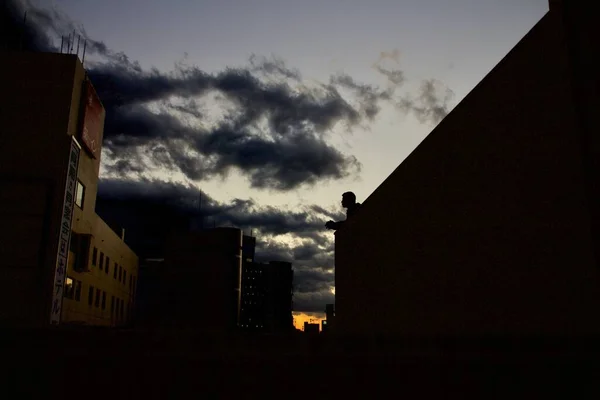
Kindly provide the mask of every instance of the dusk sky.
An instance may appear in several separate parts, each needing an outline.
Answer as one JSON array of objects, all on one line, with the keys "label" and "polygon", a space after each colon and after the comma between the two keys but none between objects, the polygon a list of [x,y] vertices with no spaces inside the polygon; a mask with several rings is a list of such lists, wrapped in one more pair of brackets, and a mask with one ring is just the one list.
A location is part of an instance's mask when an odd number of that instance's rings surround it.
[{"label": "dusk sky", "polygon": [[333,234],[321,228],[331,214],[339,217],[341,194],[351,189],[362,203],[459,101],[485,76],[548,10],[548,0],[375,0],[369,1],[203,0],[21,0],[22,9],[36,10],[28,13],[28,21],[49,37],[48,44],[60,47],[60,37],[75,28],[91,42],[85,63],[107,109],[102,174],[104,193],[114,197],[135,196],[134,191],[155,196],[183,193],[195,186],[206,195],[208,208],[222,214],[227,222],[258,232],[259,254],[289,259],[296,270],[296,310],[310,312],[323,310],[325,303],[333,302]]}]

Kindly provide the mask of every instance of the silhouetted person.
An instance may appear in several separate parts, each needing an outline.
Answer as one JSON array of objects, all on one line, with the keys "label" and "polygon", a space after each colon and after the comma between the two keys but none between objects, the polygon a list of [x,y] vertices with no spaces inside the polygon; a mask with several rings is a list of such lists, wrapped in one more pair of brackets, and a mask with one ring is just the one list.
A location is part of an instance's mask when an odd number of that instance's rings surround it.
[{"label": "silhouetted person", "polygon": [[[352,192],[345,192],[342,196],[342,201],[341,203],[343,207],[347,209],[346,214],[347,216],[346,220],[356,213],[362,204],[356,202],[356,195]],[[335,222],[331,220],[324,225],[328,229],[337,230],[341,228],[345,221],[341,221]]]}]

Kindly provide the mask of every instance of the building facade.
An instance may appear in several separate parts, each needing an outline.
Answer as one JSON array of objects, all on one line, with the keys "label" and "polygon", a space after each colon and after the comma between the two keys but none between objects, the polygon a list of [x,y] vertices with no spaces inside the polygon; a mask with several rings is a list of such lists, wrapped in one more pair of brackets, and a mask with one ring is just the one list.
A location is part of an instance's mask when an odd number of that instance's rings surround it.
[{"label": "building facade", "polygon": [[333,304],[326,304],[325,310],[325,314],[326,316],[324,320],[322,320],[321,325],[321,331],[323,332],[327,332],[333,329],[334,329],[335,313],[335,305]]},{"label": "building facade", "polygon": [[141,310],[136,323],[143,326],[167,326],[186,327],[218,332],[232,331],[237,329],[240,317],[241,285],[241,271],[244,258],[252,262],[254,255],[255,238],[244,235],[241,229],[226,227],[191,231],[170,232],[165,244],[164,258],[145,260],[142,264],[142,274],[141,279],[145,286],[140,293]]},{"label": "building facade", "polygon": [[242,292],[240,310],[240,328],[245,331],[272,332],[281,332],[294,331],[292,314],[293,306],[293,271],[291,262],[272,261],[267,263],[248,262],[244,263],[242,274]]},{"label": "building facade", "polygon": [[336,332],[352,334],[453,335],[582,335],[599,332],[600,282],[598,228],[600,173],[600,144],[597,113],[599,102],[597,64],[600,34],[598,26],[579,1],[552,1],[548,12],[498,64],[363,203],[361,210],[336,233]]},{"label": "building facade", "polygon": [[13,283],[1,295],[0,320],[10,325],[43,327],[50,324],[73,323],[91,325],[114,326],[126,324],[133,310],[138,266],[137,257],[124,242],[122,236],[110,229],[95,213],[95,207],[103,132],[104,110],[82,65],[75,55],[45,53],[6,52],[1,55],[3,68],[0,85],[3,89],[0,99],[0,126],[2,130],[0,153],[0,206],[7,229],[0,234],[0,280]]},{"label": "building facade", "polygon": [[303,328],[304,333],[314,335],[318,335],[320,332],[318,323],[314,323],[304,322],[304,330]]}]

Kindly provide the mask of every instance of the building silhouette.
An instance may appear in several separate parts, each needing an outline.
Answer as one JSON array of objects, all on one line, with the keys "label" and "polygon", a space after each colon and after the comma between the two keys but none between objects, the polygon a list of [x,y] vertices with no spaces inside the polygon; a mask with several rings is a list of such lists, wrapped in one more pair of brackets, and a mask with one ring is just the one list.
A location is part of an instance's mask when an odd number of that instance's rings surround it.
[{"label": "building silhouette", "polygon": [[597,311],[600,307],[599,222],[600,187],[599,86],[596,58],[600,54],[598,24],[579,2],[550,1],[550,10],[525,36],[363,203],[361,210],[336,233],[336,332],[343,334],[367,333],[435,336],[492,334],[579,335],[600,332]]},{"label": "building silhouette", "polygon": [[321,331],[325,333],[332,329],[334,329],[335,311],[335,305],[333,304],[326,304],[325,313],[326,316],[324,320],[321,321]]},{"label": "building silhouette", "polygon": [[145,286],[140,293],[140,311],[136,323],[141,326],[154,326],[188,328],[194,328],[207,331],[223,332],[236,330],[239,323],[241,292],[241,274],[243,259],[253,260],[254,254],[255,238],[245,236],[240,228],[221,227],[212,229],[174,232],[170,233],[164,246],[164,258],[148,259],[143,261],[141,281]]},{"label": "building silhouette", "polygon": [[320,331],[319,330],[319,324],[317,323],[310,323],[307,321],[305,321],[304,324],[304,333],[315,335],[318,335]]},{"label": "building silhouette", "polygon": [[245,331],[271,332],[272,333],[294,331],[292,314],[293,306],[293,272],[291,262],[272,261],[268,263],[248,262],[244,264],[242,275],[242,287],[240,328]]},{"label": "building silhouette", "polygon": [[95,208],[104,124],[104,109],[78,57],[70,54],[36,53],[6,51],[1,54],[2,73],[0,77],[0,130],[0,211],[5,229],[0,234],[0,280],[6,284],[0,295],[0,322],[7,325],[37,327],[66,323],[111,326],[127,324],[133,311],[138,272],[138,257],[125,243],[123,231],[111,229],[95,212]]}]

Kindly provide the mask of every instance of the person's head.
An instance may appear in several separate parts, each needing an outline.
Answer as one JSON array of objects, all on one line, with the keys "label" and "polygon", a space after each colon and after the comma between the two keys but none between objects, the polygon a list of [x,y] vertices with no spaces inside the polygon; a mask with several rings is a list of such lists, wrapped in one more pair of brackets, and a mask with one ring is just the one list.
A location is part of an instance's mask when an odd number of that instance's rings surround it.
[{"label": "person's head", "polygon": [[350,206],[356,203],[356,197],[354,193],[352,192],[344,192],[342,196],[342,201],[341,203],[344,208],[348,208]]}]

